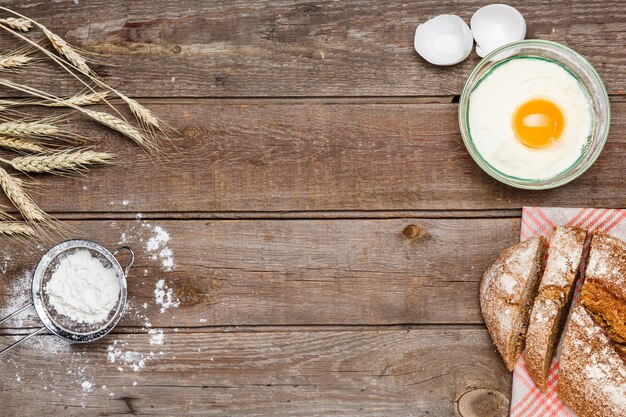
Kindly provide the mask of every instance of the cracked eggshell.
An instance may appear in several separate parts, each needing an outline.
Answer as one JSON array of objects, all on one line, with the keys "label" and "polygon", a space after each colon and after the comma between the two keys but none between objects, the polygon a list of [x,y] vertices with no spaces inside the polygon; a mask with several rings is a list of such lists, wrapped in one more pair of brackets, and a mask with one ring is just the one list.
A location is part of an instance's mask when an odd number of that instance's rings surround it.
[{"label": "cracked eggshell", "polygon": [[511,6],[503,4],[492,4],[483,7],[476,11],[470,20],[471,30],[473,36],[476,42],[476,51],[479,56],[483,57],[494,50],[509,43],[524,40],[526,33],[526,23],[521,13],[516,9]]},{"label": "cracked eggshell", "polygon": [[425,22],[417,27],[415,34],[414,43],[415,49],[419,55],[429,62],[436,65],[454,65],[466,59],[471,52],[473,44],[473,40],[471,32],[467,24],[459,17],[455,15],[440,15]]}]

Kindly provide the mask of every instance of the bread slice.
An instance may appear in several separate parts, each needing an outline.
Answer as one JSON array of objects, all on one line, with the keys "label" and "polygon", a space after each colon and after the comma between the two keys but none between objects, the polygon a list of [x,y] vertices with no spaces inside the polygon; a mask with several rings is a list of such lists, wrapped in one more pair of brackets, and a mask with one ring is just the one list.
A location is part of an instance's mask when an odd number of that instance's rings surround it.
[{"label": "bread slice", "polygon": [[557,227],[550,241],[548,258],[531,314],[526,339],[526,366],[530,375],[542,392],[547,390],[547,378],[554,354],[560,338],[571,301],[578,268],[580,263],[587,234],[585,230],[572,227]]},{"label": "bread slice", "polygon": [[563,342],[560,363],[558,387],[558,396],[575,411],[579,417],[626,417],[626,366],[623,360],[619,355],[613,343],[601,326],[597,324],[583,306],[578,305],[574,310],[568,323]]},{"label": "bread slice", "polygon": [[592,239],[588,263],[585,273],[586,277],[581,296],[580,302],[597,322],[602,325],[610,338],[617,343],[626,344],[626,242],[605,234],[596,234]]},{"label": "bread slice", "polygon": [[481,311],[488,330],[509,371],[512,371],[524,345],[531,306],[535,298],[540,278],[543,272],[546,243],[545,237],[536,237],[517,244],[503,251],[497,261],[487,269],[482,279],[480,287],[480,299]]}]

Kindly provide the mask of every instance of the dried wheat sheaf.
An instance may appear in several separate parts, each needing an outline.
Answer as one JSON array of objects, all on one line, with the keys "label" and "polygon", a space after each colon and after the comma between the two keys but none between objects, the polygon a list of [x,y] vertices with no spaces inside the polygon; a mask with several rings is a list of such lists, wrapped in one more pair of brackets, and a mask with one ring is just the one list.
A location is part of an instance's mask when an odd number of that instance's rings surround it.
[{"label": "dried wheat sheaf", "polygon": [[[6,152],[19,154],[10,156],[0,156],[0,187],[20,215],[16,219],[0,207],[0,234],[12,238],[38,238],[51,236],[62,231],[62,226],[39,207],[26,190],[26,183],[20,176],[49,173],[67,175],[78,173],[84,174],[90,166],[114,163],[113,153],[96,151],[92,147],[76,146],[78,142],[84,143],[86,139],[78,133],[65,130],[72,118],[83,116],[108,128],[131,140],[149,153],[158,153],[160,138],[166,137],[173,130],[149,109],[106,83],[91,67],[89,55],[72,45],[43,24],[1,5],[0,10],[8,15],[0,18],[0,28],[24,44],[19,48],[0,54],[0,86],[17,92],[26,98],[0,100],[0,147]],[[83,89],[68,97],[61,97],[9,78],[14,73],[37,77],[37,65],[47,61],[61,68],[69,76],[83,84]],[[46,107],[50,111],[72,111],[73,115],[63,114],[59,116],[29,116],[20,109],[34,106]],[[110,102],[110,98],[116,98],[127,107],[132,116],[130,121]],[[85,107],[99,104],[104,105],[110,111],[92,110]],[[40,39],[34,38],[37,32],[41,34]]]}]

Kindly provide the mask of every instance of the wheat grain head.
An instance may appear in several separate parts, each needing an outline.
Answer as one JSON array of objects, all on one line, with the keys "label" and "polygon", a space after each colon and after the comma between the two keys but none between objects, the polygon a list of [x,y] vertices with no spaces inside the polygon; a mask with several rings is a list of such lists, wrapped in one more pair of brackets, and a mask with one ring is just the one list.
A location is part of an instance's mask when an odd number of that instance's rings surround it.
[{"label": "wheat grain head", "polygon": [[26,140],[5,136],[0,135],[0,147],[17,151],[32,152],[36,153],[45,151],[44,147],[34,142]]},{"label": "wheat grain head", "polygon": [[26,32],[33,26],[32,21],[26,18],[18,18],[11,17],[5,18],[0,19],[0,23],[3,23],[12,28],[18,30]]},{"label": "wheat grain head", "polygon": [[32,225],[39,224],[39,225],[49,223],[51,219],[38,206],[30,197],[24,188],[21,180],[10,175],[7,171],[0,167],[0,188],[2,188],[6,195],[27,222]]},{"label": "wheat grain head", "polygon": [[36,237],[36,232],[32,227],[27,224],[22,222],[4,221],[0,221],[0,235],[4,235],[10,237],[15,237],[19,236],[28,237]]},{"label": "wheat grain head", "polygon": [[113,158],[112,154],[104,152],[97,152],[89,150],[79,150],[77,151],[65,151],[44,155],[32,155],[14,158],[8,161],[13,168],[22,172],[35,173],[74,172],[78,172],[85,169],[89,165],[102,164],[106,164],[111,162]]}]

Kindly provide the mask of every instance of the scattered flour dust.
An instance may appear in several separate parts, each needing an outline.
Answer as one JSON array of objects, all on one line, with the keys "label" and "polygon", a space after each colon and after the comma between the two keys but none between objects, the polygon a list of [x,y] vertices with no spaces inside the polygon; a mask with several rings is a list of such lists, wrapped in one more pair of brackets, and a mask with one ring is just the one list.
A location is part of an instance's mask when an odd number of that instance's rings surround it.
[{"label": "scattered flour dust", "polygon": [[115,340],[107,347],[107,359],[110,364],[118,364],[117,370],[120,372],[125,372],[126,370],[130,370],[134,372],[139,372],[150,362],[166,354],[163,352],[156,353],[152,351],[148,353],[130,350],[126,350],[129,341],[128,340]]},{"label": "scattered flour dust", "polygon": [[94,384],[93,383],[93,382],[86,380],[84,380],[81,384],[82,389],[83,393],[87,393],[93,391]]},{"label": "scattered flour dust", "polygon": [[171,236],[162,226],[152,226],[148,221],[142,221],[142,214],[136,215],[137,224],[129,228],[122,233],[119,244],[142,244],[144,250],[151,261],[159,262],[161,269],[165,272],[171,272],[176,268],[173,251],[169,246]]},{"label": "scattered flour dust", "polygon": [[151,260],[160,260],[162,267],[165,271],[172,271],[174,268],[174,262],[172,250],[168,246],[170,239],[170,234],[160,226],[157,226],[153,228],[154,234],[148,239],[146,246],[146,250],[151,256]]},{"label": "scattered flour dust", "polygon": [[156,303],[161,306],[160,310],[162,314],[168,309],[172,307],[179,307],[180,301],[174,297],[173,293],[173,289],[168,287],[165,283],[164,279],[160,279],[156,284],[154,292],[155,298]]},{"label": "scattered flour dust", "polygon": [[150,336],[150,340],[149,341],[151,345],[162,345],[164,341],[165,336],[163,332],[163,330],[157,329],[151,329],[147,332]]}]

